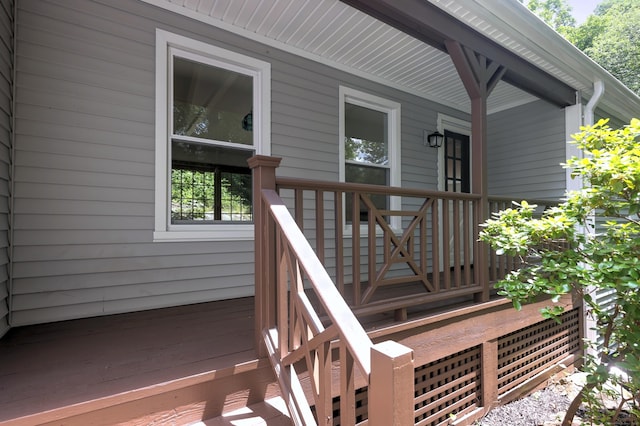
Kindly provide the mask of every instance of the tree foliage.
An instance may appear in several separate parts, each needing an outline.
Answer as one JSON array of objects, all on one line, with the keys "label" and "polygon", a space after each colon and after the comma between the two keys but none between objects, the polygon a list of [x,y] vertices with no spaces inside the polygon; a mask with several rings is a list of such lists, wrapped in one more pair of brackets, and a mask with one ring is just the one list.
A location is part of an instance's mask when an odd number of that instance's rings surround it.
[{"label": "tree foliage", "polygon": [[571,7],[566,2],[566,0],[529,0],[527,4],[528,9],[530,10],[558,32],[563,33],[564,29],[568,27],[575,27],[576,21],[571,12]]},{"label": "tree foliage", "polygon": [[[252,181],[251,174],[224,172],[218,174],[213,170],[194,170],[173,168],[171,175],[171,215],[172,221],[212,221],[216,220],[231,221],[252,221]],[[215,194],[218,189],[221,194]],[[220,181],[217,185],[216,179]]]},{"label": "tree foliage", "polygon": [[[524,201],[513,208],[502,211],[484,224],[481,240],[490,243],[498,252],[521,257],[523,266],[497,284],[500,293],[512,299],[516,308],[542,295],[548,295],[556,303],[562,295],[573,292],[583,296],[587,312],[595,321],[597,333],[601,336],[602,342],[587,342],[598,356],[587,355],[583,368],[589,374],[587,384],[571,406],[562,425],[569,425],[582,400],[588,403],[590,420],[596,424],[613,424],[622,409],[630,410],[634,416],[640,416],[640,144],[640,120],[634,119],[622,129],[610,129],[605,119],[590,127],[584,127],[574,137],[578,146],[586,155],[582,158],[570,158],[565,166],[572,169],[572,176],[583,178],[584,189],[569,193],[565,202],[544,212],[541,217],[534,217],[535,207]],[[618,410],[602,410],[598,398],[604,394],[612,395],[619,401]],[[605,305],[592,293],[603,290],[613,292],[611,305]],[[562,306],[554,304],[542,311],[544,316],[556,318],[563,310]],[[628,373],[624,377],[610,373],[612,364]],[[594,213],[601,219],[598,226],[591,224]]]},{"label": "tree foliage", "polygon": [[593,16],[577,29],[567,35],[569,40],[584,51],[591,58],[610,72],[634,92],[640,93],[640,3],[636,0],[607,0],[598,6]]},{"label": "tree foliage", "polygon": [[565,0],[528,0],[527,7],[534,13],[592,59],[608,71],[633,91],[640,94],[640,29],[640,1],[634,0],[603,0],[583,24],[577,25],[571,14],[571,8]]}]

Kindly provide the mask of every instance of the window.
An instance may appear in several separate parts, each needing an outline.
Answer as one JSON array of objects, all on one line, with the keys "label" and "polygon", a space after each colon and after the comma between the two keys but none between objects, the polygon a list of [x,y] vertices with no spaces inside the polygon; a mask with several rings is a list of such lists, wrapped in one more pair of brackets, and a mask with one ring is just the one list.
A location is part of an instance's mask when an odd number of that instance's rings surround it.
[{"label": "window", "polygon": [[232,240],[253,238],[252,209],[252,180],[246,160],[256,154],[269,155],[270,117],[270,67],[268,63],[157,29],[156,76],[156,217],[154,240],[206,240],[217,239]]},{"label": "window", "polygon": [[[340,154],[341,160],[340,181],[348,182],[400,186],[400,104],[352,89],[340,87]],[[373,196],[372,201],[379,209],[398,209],[400,202],[397,197]],[[345,215],[348,224],[352,215],[352,206],[350,196],[345,201]],[[360,215],[362,222],[367,220],[366,208],[362,205]],[[392,226],[397,226],[398,217],[392,217]]]}]

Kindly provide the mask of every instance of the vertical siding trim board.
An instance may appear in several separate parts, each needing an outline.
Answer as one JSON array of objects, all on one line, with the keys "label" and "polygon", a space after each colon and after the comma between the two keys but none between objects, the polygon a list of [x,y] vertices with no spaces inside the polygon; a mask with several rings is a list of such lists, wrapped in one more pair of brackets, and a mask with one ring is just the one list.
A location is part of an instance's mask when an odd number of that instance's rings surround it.
[{"label": "vertical siding trim board", "polygon": [[0,242],[0,249],[3,253],[4,264],[0,265],[6,268],[6,279],[0,283],[2,290],[0,294],[6,295],[0,302],[0,338],[8,331],[12,323],[12,286],[13,230],[13,201],[14,185],[15,131],[15,97],[16,51],[17,5],[14,0],[3,0],[1,13],[7,14],[10,29],[9,40],[4,40],[1,46],[2,54],[8,57],[10,67],[8,76],[9,90],[7,94],[10,98],[8,103],[10,110],[6,112],[9,124],[8,134],[2,133],[8,136],[8,141],[3,141],[8,147],[8,165],[9,173],[6,191],[2,188],[1,193],[6,193],[8,209],[7,220],[8,232],[1,235],[6,235],[6,240]]}]

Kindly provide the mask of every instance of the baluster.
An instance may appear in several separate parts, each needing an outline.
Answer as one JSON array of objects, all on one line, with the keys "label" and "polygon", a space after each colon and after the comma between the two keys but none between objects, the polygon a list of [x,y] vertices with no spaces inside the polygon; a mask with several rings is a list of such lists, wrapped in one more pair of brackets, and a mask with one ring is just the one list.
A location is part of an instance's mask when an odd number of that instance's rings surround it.
[{"label": "baluster", "polygon": [[354,359],[346,344],[341,342],[339,347],[340,359],[340,426],[355,426],[356,420],[355,403],[355,381],[354,368],[355,366]]},{"label": "baluster", "polygon": [[318,421],[318,425],[324,425],[329,426],[333,424],[333,411],[331,391],[332,380],[331,367],[331,354],[330,341],[322,343],[315,352],[315,363],[313,371],[313,377],[312,382],[316,387],[314,390],[317,396],[316,403],[316,413]]},{"label": "baluster", "polygon": [[352,196],[352,272],[354,306],[359,306],[361,303],[361,295],[360,250],[361,239],[360,236],[360,194],[355,192],[354,192]]},{"label": "baluster", "polygon": [[[376,223],[374,206],[369,197],[369,202],[368,217],[367,230],[368,260],[367,264],[368,268],[367,272],[368,278],[368,288],[364,295],[363,300],[368,297],[367,292],[375,291],[378,285],[376,273],[377,269],[377,248]],[[383,230],[383,235],[381,239],[383,245],[383,249],[386,259],[388,259],[389,242],[386,234]]]},{"label": "baluster", "polygon": [[[420,219],[419,241],[420,259],[420,266],[424,274],[428,274],[427,246],[427,219],[429,208],[425,208],[420,210],[425,211]],[[425,199],[425,203],[429,202],[429,199]]]},{"label": "baluster", "polygon": [[304,210],[303,212],[304,206],[304,194],[303,190],[299,189],[295,189],[294,194],[294,208],[295,220],[300,230],[304,231]]},{"label": "baluster", "polygon": [[334,194],[335,234],[335,254],[336,258],[335,262],[336,266],[336,276],[337,286],[341,295],[345,298],[344,260],[344,239],[343,230],[344,228],[343,223],[344,219],[343,206],[343,193],[335,190]]},{"label": "baluster", "polygon": [[[489,253],[489,257],[488,261],[489,263],[489,279],[493,281],[497,280],[498,276],[497,263],[497,258],[495,250],[491,249]],[[490,213],[496,212],[497,202],[493,201],[490,204]]]},{"label": "baluster", "polygon": [[455,199],[452,200],[453,206],[453,238],[454,242],[453,247],[454,253],[454,288],[461,288],[461,267],[460,250],[461,252],[460,243],[460,229],[461,225],[460,212],[460,200]]},{"label": "baluster", "polygon": [[440,292],[440,269],[439,265],[440,261],[439,256],[440,256],[439,215],[439,209],[440,203],[444,201],[440,199],[432,204],[431,210],[432,222],[431,220],[432,242],[432,282],[436,293]]},{"label": "baluster", "polygon": [[316,190],[315,193],[316,221],[316,252],[319,259],[326,267],[325,260],[324,220],[324,191],[320,190]]},{"label": "baluster", "polygon": [[465,286],[469,286],[472,284],[471,273],[471,230],[470,215],[471,201],[465,200],[463,203],[463,228],[464,260],[464,264]]},{"label": "baluster", "polygon": [[447,290],[451,289],[450,247],[449,239],[451,234],[450,232],[449,207],[450,199],[443,199],[442,226],[443,230],[442,235],[442,243],[443,251],[442,249],[443,261],[443,274],[444,288]]},{"label": "baluster", "polygon": [[277,257],[279,268],[277,282],[277,321],[280,355],[281,359],[288,354],[290,343],[290,331],[295,325],[293,321],[290,321],[290,314],[285,307],[288,306],[288,282],[292,281],[291,276],[292,272],[290,264],[290,257],[288,252],[285,252],[286,248],[282,235],[278,226],[276,242]]}]

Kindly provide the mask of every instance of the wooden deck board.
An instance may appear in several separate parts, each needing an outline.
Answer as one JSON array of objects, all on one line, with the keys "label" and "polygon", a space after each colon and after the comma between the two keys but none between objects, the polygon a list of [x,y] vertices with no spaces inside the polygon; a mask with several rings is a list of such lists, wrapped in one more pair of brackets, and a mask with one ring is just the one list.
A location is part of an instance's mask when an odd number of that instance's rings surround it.
[{"label": "wooden deck board", "polygon": [[262,426],[266,425],[273,426],[292,426],[291,420],[288,416],[286,405],[282,399],[279,397],[227,413],[222,416],[200,422],[191,426]]},{"label": "wooden deck board", "polygon": [[[7,420],[77,405],[74,411],[82,412],[84,402],[101,400],[100,404],[107,406],[127,398],[126,393],[135,393],[134,398],[146,398],[155,388],[172,389],[190,381],[197,383],[217,377],[234,375],[243,369],[259,369],[256,352],[253,347],[254,313],[254,298],[237,299],[154,310],[22,327],[11,330],[0,342],[0,424]],[[408,308],[408,323],[440,312],[474,304],[471,298],[441,302]],[[399,327],[392,311],[361,317],[362,325],[370,331]],[[403,294],[409,286],[397,286],[384,290],[393,296]],[[207,407],[209,413],[218,413],[223,407]],[[226,379],[219,383],[227,383],[232,388],[236,386]],[[236,406],[242,406],[241,398],[239,393]],[[33,424],[26,420],[21,424]],[[259,399],[255,394],[249,398]]]},{"label": "wooden deck board", "polygon": [[130,391],[185,377],[225,368],[256,359],[253,343],[253,297],[217,302],[24,327],[13,329],[0,342],[0,422],[6,420]]}]

